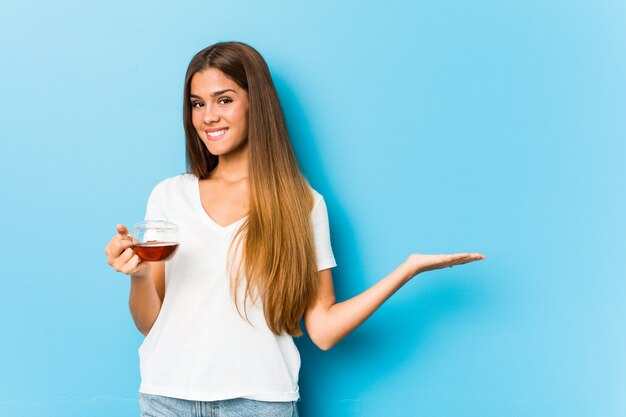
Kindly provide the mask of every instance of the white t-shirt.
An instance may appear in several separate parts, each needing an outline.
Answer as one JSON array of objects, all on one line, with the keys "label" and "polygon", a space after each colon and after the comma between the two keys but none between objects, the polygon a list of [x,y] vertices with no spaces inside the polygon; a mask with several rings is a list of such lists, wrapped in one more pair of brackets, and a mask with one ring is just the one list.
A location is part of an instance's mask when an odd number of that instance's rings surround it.
[{"label": "white t-shirt", "polygon": [[[180,245],[174,257],[166,263],[165,296],[158,318],[139,349],[141,377],[140,392],[198,401],[214,401],[241,397],[262,401],[294,401],[299,398],[298,377],[300,366],[300,357],[291,335],[276,336],[268,328],[262,308],[255,304],[247,303],[247,313],[250,323],[237,312],[230,290],[230,279],[226,271],[226,263],[230,242],[245,217],[225,227],[218,225],[207,214],[201,204],[198,178],[191,174],[183,174],[165,180],[155,186],[148,200],[146,219],[167,220],[178,224]],[[318,271],[336,266],[330,242],[327,210],[323,197],[314,190],[314,207],[311,213],[317,259]],[[243,315],[242,302],[238,307]]]}]

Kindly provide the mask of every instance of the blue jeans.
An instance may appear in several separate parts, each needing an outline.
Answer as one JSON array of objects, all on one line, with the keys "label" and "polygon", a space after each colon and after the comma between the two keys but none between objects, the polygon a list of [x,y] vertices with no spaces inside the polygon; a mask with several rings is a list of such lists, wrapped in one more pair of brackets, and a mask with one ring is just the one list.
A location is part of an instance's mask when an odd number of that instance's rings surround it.
[{"label": "blue jeans", "polygon": [[298,417],[296,402],[272,402],[258,401],[240,398],[227,400],[206,402],[185,400],[149,394],[139,393],[139,398],[141,417]]}]

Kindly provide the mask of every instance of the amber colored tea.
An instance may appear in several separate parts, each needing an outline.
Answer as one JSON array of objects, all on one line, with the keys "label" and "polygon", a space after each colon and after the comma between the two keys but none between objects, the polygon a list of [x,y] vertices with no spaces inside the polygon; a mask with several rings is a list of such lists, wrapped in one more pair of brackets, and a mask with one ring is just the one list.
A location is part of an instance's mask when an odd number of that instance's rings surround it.
[{"label": "amber colored tea", "polygon": [[164,261],[170,259],[175,253],[180,243],[151,241],[133,245],[132,248],[137,255],[144,261]]}]

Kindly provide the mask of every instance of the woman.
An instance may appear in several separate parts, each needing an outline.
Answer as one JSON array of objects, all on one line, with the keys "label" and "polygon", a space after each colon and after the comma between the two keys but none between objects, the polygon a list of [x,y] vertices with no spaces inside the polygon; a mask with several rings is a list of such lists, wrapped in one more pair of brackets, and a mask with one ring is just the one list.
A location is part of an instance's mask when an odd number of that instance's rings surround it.
[{"label": "woman", "polygon": [[346,301],[336,303],[330,268],[336,266],[330,242],[327,212],[323,197],[310,187],[302,175],[292,149],[278,97],[265,61],[256,50],[242,43],[229,42],[215,44],[198,53],[191,61],[185,78],[184,111],[188,173],[164,180],[151,191],[145,218],[169,220],[180,226],[180,249],[168,264],[142,262],[130,247],[127,229],[121,224],[106,249],[109,263],[115,270],[131,276],[130,310],[137,327],[146,337],[139,351],[141,367],[140,403],[143,416],[235,415],[240,416],[297,416],[299,355],[291,337],[302,335],[299,325],[301,317],[314,344],[326,351],[366,320],[386,299],[418,273],[484,259],[481,254],[430,255],[411,254],[398,268],[366,291]]}]

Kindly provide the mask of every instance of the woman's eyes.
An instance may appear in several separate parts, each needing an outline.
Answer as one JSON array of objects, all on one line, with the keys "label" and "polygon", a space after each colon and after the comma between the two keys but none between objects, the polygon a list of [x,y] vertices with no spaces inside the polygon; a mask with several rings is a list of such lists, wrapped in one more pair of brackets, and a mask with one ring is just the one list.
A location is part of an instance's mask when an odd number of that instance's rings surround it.
[{"label": "woman's eyes", "polygon": [[[228,104],[233,102],[232,98],[227,97],[223,97],[217,100],[217,104],[223,105]],[[204,102],[195,101],[191,103],[191,107],[194,108],[199,108],[204,106]]]}]

